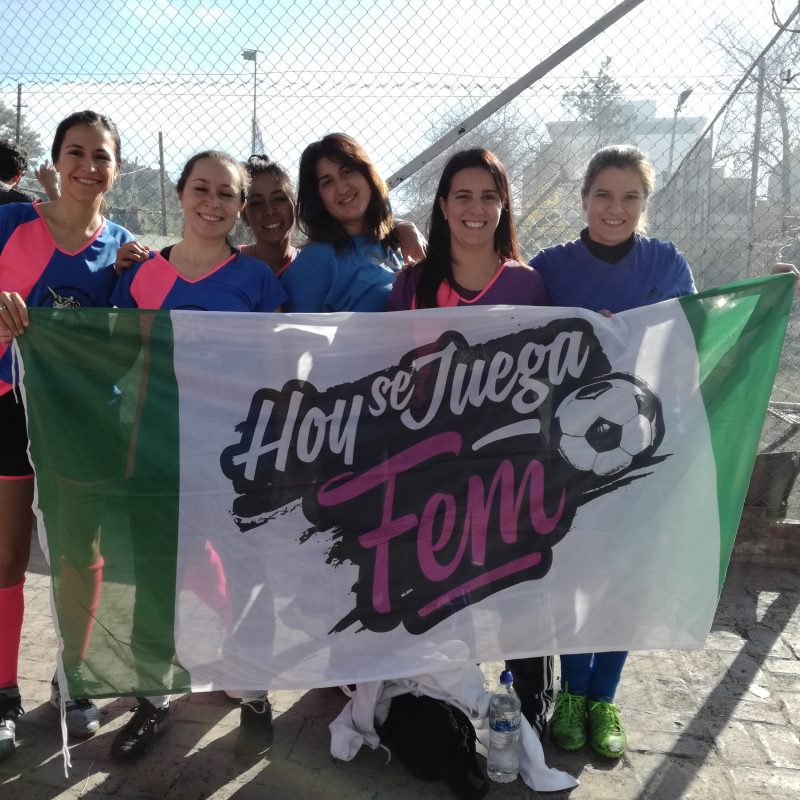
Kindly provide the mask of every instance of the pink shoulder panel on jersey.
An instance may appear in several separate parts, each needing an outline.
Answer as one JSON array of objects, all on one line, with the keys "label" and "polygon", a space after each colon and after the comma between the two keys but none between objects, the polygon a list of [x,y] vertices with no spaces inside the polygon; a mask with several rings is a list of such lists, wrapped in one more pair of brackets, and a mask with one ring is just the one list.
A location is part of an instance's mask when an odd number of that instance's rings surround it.
[{"label": "pink shoulder panel on jersey", "polygon": [[[11,235],[0,255],[0,284],[5,291],[16,292],[26,299],[52,259],[54,252],[53,242],[45,223],[40,216],[19,225]],[[12,385],[0,380],[0,396],[11,390]],[[8,351],[9,345],[0,344],[0,358]]]},{"label": "pink shoulder panel on jersey", "polygon": [[448,307],[456,307],[461,303],[469,305],[478,303],[497,281],[508,265],[517,263],[510,260],[503,262],[493,277],[479,293],[475,297],[468,299],[463,297],[445,281],[442,281],[437,290],[437,306],[441,308]]},{"label": "pink shoulder panel on jersey", "polygon": [[131,295],[140,309],[159,309],[163,307],[164,300],[174,285],[178,277],[178,272],[157,252],[154,257],[143,264],[131,282]]},{"label": "pink shoulder panel on jersey", "polygon": [[26,299],[52,259],[55,249],[49,230],[41,216],[16,226],[0,256],[0,283],[4,290],[17,292]]}]

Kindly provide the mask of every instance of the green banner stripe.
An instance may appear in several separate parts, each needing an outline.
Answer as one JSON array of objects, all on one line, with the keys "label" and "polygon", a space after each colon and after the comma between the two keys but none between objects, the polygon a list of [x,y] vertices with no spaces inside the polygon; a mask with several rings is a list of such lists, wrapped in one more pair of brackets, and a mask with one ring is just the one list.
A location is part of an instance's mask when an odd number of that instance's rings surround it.
[{"label": "green banner stripe", "polygon": [[[176,660],[174,638],[179,486],[178,390],[172,362],[172,326],[168,312],[110,311],[106,309],[57,310],[30,308],[31,324],[19,343],[23,359],[31,454],[37,473],[38,503],[43,516],[50,555],[55,605],[64,644],[63,656],[71,697],[159,694],[189,690],[189,676]],[[87,649],[86,633],[97,562],[103,556],[102,591]]]},{"label": "green banner stripe", "polygon": [[719,587],[721,591],[740,519],[772,387],[777,370],[792,303],[795,279],[791,274],[746,280],[679,299],[692,329],[698,352],[701,391],[708,419],[717,473],[717,490],[721,533]]}]

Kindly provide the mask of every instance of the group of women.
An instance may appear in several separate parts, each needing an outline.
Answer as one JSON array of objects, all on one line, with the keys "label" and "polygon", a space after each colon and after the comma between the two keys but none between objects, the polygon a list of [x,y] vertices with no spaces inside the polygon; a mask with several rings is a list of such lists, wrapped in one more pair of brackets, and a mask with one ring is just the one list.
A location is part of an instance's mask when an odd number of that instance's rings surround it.
[{"label": "group of women", "polygon": [[[502,163],[485,148],[457,152],[444,167],[432,207],[426,251],[416,229],[393,219],[386,186],[363,148],[349,136],[333,133],[306,147],[301,159],[296,200],[288,173],[264,156],[252,156],[244,165],[217,150],[197,153],[186,165],[176,185],[185,222],[182,240],[155,253],[101,215],[102,200],[120,170],[120,135],[107,117],[86,110],[72,115],[58,125],[51,156],[60,178],[61,194],[56,200],[0,207],[0,508],[0,760],[14,753],[16,721],[23,712],[17,682],[17,661],[23,618],[23,587],[32,527],[33,469],[28,461],[24,410],[12,376],[10,343],[29,323],[26,307],[54,305],[53,285],[75,287],[76,296],[66,300],[99,306],[256,312],[403,311],[425,308],[504,304],[580,306],[606,315],[696,291],[689,266],[674,245],[642,236],[645,207],[654,183],[653,168],[644,153],[632,146],[609,146],[592,156],[580,193],[589,224],[575,241],[542,250],[528,265],[523,261],[515,229],[508,177]],[[561,657],[561,685],[549,724],[553,741],[565,749],[579,749],[588,741],[599,754],[616,759],[625,751],[626,738],[614,697],[626,653],[591,653]],[[510,661],[528,721],[543,736],[553,701],[553,666],[551,657]],[[122,760],[135,760],[166,729],[170,698],[140,698],[136,712],[115,737],[111,754]],[[80,581],[62,573],[58,591],[73,593],[87,612],[66,668],[78,668],[91,634],[92,613],[99,604],[103,563],[94,538]],[[240,739],[254,753],[264,752],[273,739],[271,711],[266,692],[242,697]],[[99,728],[97,711],[91,700],[70,700],[64,709],[71,734],[88,737]],[[256,241],[239,247],[228,239],[242,212]],[[292,243],[296,221],[308,241],[300,251]],[[56,681],[50,702],[61,705]]]}]

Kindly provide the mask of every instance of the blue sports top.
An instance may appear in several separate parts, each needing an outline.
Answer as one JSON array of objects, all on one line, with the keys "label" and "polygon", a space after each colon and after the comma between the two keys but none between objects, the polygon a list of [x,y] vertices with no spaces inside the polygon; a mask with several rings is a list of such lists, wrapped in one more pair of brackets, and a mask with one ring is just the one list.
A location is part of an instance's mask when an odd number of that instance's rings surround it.
[{"label": "blue sports top", "polygon": [[[63,308],[92,307],[111,307],[111,295],[118,280],[114,267],[117,250],[123,243],[133,240],[133,235],[121,226],[104,219],[94,236],[81,248],[74,252],[66,252],[57,246],[47,225],[39,210],[38,203],[12,203],[0,207],[0,290],[19,293],[28,306]],[[11,390],[11,356],[8,345],[0,344],[0,396]]]},{"label": "blue sports top", "polygon": [[271,269],[263,262],[237,250],[223,262],[198,279],[190,280],[184,277],[158,252],[153,252],[148,260],[127,269],[123,272],[111,299],[120,308],[134,307],[152,309],[262,312],[272,312],[286,301],[286,294]]},{"label": "blue sports top", "polygon": [[543,279],[554,305],[586,308],[594,311],[607,310],[615,313],[696,292],[691,270],[684,256],[673,243],[636,235],[634,246],[619,262],[609,263],[594,256],[581,239],[543,249],[530,262]]},{"label": "blue sports top", "polygon": [[400,252],[360,236],[351,238],[354,246],[337,254],[332,244],[315,242],[304,247],[281,277],[281,282],[289,297],[284,310],[292,312],[377,311],[384,311],[395,277],[402,267]]}]

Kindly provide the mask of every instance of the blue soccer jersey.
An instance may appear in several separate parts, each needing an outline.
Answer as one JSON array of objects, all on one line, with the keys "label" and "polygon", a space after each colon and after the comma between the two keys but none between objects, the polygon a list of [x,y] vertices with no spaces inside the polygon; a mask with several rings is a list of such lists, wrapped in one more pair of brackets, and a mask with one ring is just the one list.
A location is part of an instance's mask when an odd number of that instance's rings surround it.
[{"label": "blue soccer jersey", "polygon": [[293,312],[384,311],[393,283],[403,264],[399,252],[359,236],[352,238],[352,245],[338,253],[330,243],[313,242],[304,248],[281,276],[281,282],[289,297],[285,310]]},{"label": "blue soccer jersey", "polygon": [[595,311],[606,310],[615,313],[696,292],[689,264],[673,243],[637,235],[630,251],[616,263],[609,263],[593,255],[581,239],[547,248],[538,253],[529,263],[542,277],[554,305],[586,308]]},{"label": "blue soccer jersey", "polygon": [[[66,252],[58,247],[36,203],[31,204],[19,203],[0,207],[0,290],[20,293],[28,306],[63,308],[92,307],[107,307],[111,305],[111,296],[117,281],[117,274],[114,268],[117,250],[122,244],[135,238],[127,230],[114,223],[104,219],[95,235],[78,251]],[[0,395],[11,390],[11,355],[7,345],[0,344]]]},{"label": "blue soccer jersey", "polygon": [[151,258],[126,270],[121,277],[112,298],[113,304],[121,308],[262,312],[273,312],[286,301],[286,294],[272,270],[263,262],[236,250],[223,262],[198,279],[190,280],[181,275],[171,263],[158,252],[151,254]]}]

